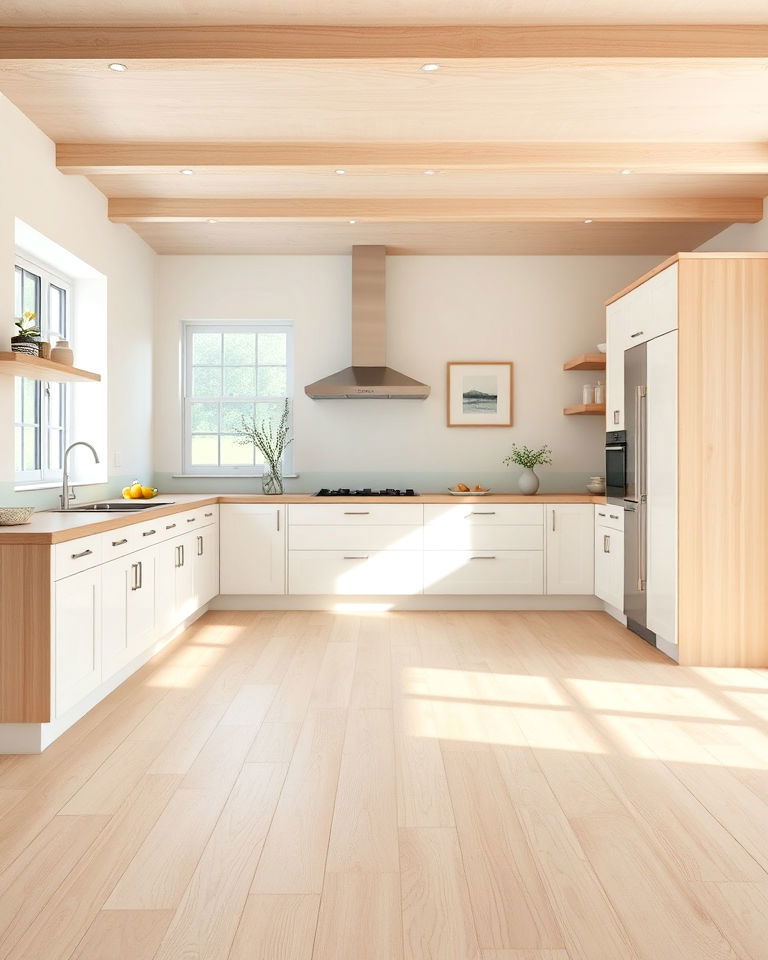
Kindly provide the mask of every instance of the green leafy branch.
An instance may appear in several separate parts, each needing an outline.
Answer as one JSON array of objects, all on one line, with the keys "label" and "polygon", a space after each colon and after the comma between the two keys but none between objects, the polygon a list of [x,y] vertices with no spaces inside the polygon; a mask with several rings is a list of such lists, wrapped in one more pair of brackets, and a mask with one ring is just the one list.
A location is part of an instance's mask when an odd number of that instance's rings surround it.
[{"label": "green leafy branch", "polygon": [[34,337],[38,337],[40,333],[36,323],[37,316],[34,312],[26,311],[15,323],[19,331],[19,336]]},{"label": "green leafy branch", "polygon": [[507,465],[515,464],[527,469],[533,468],[538,465],[547,465],[552,463],[551,452],[551,448],[545,444],[540,448],[535,450],[524,445],[512,444],[512,454],[504,459],[503,463]]},{"label": "green leafy branch", "polygon": [[288,436],[290,432],[289,417],[289,404],[286,398],[279,423],[275,425],[271,419],[261,420],[258,424],[254,416],[241,418],[241,426],[236,429],[237,438],[236,442],[242,445],[252,445],[260,451],[268,467],[273,474],[277,473],[286,448],[293,442],[293,438]]}]

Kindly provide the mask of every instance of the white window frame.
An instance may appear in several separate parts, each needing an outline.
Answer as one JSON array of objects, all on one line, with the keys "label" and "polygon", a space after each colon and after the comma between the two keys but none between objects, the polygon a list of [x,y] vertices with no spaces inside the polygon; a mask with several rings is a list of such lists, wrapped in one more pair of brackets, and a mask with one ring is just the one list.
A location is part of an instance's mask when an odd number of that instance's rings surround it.
[{"label": "white window frame", "polygon": [[[56,388],[62,387],[62,402],[64,410],[62,437],[62,455],[71,432],[71,414],[72,408],[71,385],[39,381],[35,381],[40,414],[40,424],[38,438],[40,453],[40,469],[30,470],[21,469],[15,464],[14,478],[16,487],[61,482],[63,475],[63,468],[51,469],[49,462],[49,441],[48,404],[45,396],[52,386]],[[73,280],[54,271],[48,266],[17,251],[14,260],[14,273],[17,266],[40,277],[40,308],[36,323],[41,333],[41,339],[46,340],[54,333],[63,333],[51,327],[49,312],[50,306],[50,287],[54,286],[66,292],[66,332],[71,346],[74,342],[73,315]],[[19,425],[14,416],[14,432]]]},{"label": "white window frame", "polygon": [[[184,475],[211,476],[263,476],[264,465],[253,465],[193,466],[191,462],[191,403],[204,402],[214,399],[209,397],[195,397],[191,396],[192,372],[192,360],[191,337],[194,332],[222,333],[243,332],[265,332],[284,333],[286,337],[286,397],[244,397],[231,399],[246,402],[283,402],[287,397],[289,404],[289,426],[293,434],[293,384],[294,380],[293,327],[291,321],[279,320],[195,320],[182,321],[182,467]],[[293,474],[293,443],[286,450],[282,463],[283,475]]]}]

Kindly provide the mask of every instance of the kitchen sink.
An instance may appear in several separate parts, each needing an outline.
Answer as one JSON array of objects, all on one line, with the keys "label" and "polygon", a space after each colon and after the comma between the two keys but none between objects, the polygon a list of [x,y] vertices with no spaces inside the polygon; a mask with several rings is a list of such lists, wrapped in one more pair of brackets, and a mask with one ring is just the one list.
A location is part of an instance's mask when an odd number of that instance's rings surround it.
[{"label": "kitchen sink", "polygon": [[138,501],[112,502],[105,502],[72,506],[67,510],[55,510],[50,512],[65,513],[85,512],[89,513],[96,512],[128,512],[139,511],[162,506],[173,505],[175,501],[156,501],[152,500],[143,502]]}]

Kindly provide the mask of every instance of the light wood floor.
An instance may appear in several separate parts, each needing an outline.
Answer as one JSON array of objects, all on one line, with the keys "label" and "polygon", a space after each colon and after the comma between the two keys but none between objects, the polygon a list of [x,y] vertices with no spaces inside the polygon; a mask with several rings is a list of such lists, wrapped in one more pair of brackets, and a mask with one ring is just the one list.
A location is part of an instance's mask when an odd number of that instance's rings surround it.
[{"label": "light wood floor", "polygon": [[677,667],[600,613],[210,613],[39,757],[0,757],[0,956],[5,960],[428,960],[764,960],[768,953],[768,672]]}]

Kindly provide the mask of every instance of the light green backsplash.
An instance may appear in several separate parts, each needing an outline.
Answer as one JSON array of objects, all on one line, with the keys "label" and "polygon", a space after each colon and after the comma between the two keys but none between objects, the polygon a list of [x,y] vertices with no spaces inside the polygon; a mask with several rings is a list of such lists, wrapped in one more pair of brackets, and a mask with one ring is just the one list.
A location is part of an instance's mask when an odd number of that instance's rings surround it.
[{"label": "light green backsplash", "polygon": [[[466,471],[405,472],[380,470],[369,472],[303,472],[296,478],[285,478],[284,483],[285,493],[313,493],[323,487],[332,488],[342,487],[379,489],[389,487],[404,489],[410,487],[422,493],[442,492],[459,482],[482,485],[500,493],[518,493],[517,484],[518,471],[491,471],[470,473]],[[153,484],[162,492],[195,493],[261,493],[261,481],[259,477],[235,478],[176,477],[168,473],[154,473]],[[541,482],[540,493],[566,492],[571,493],[586,493],[587,474],[555,471],[542,469],[539,475]],[[603,466],[597,462],[592,473],[603,475]]]},{"label": "light green backsplash", "polygon": [[[11,506],[24,505],[33,506],[40,510],[58,509],[59,505],[59,498],[60,488],[23,491],[16,491],[12,483],[0,483],[0,506]],[[75,492],[77,500],[82,503],[111,499],[120,496],[123,487],[132,482],[132,477],[113,477],[105,484],[78,485],[73,488]]]}]

